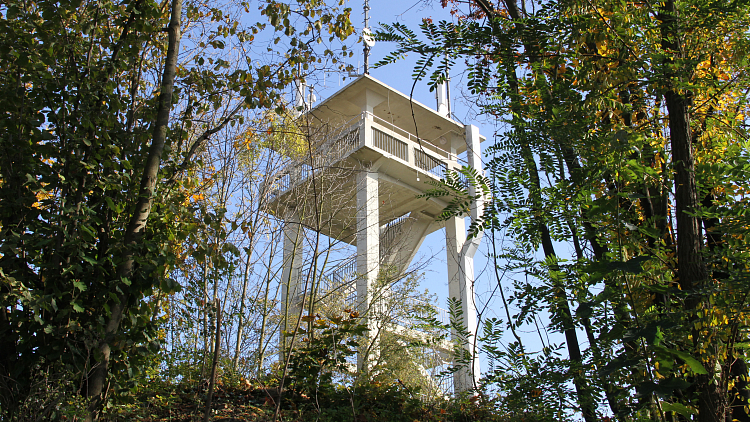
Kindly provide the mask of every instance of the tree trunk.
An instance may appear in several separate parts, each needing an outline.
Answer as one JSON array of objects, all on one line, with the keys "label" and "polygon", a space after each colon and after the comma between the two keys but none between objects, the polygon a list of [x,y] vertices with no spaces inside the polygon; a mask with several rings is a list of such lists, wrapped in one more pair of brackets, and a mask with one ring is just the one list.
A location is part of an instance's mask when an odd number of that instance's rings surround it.
[{"label": "tree trunk", "polygon": [[206,373],[205,375],[209,348],[209,337],[210,333],[208,317],[209,314],[208,309],[208,264],[207,259],[207,255],[204,259],[204,263],[202,283],[203,283],[202,290],[203,295],[202,298],[202,304],[203,308],[202,312],[203,342],[203,347],[201,355],[201,372],[200,374],[201,380],[205,379]]},{"label": "tree trunk", "polygon": [[209,420],[214,388],[215,386],[216,371],[220,353],[221,343],[220,345],[221,335],[221,305],[219,300],[215,298],[214,303],[216,315],[215,320],[215,338],[213,354],[210,377],[206,404],[203,421],[208,422]]},{"label": "tree trunk", "polygon": [[[708,281],[708,271],[702,255],[703,243],[700,218],[694,215],[700,208],[699,198],[696,180],[689,109],[690,105],[689,92],[684,92],[676,84],[680,79],[685,80],[690,79],[686,68],[675,69],[676,62],[684,56],[679,28],[678,11],[674,0],[668,0],[661,4],[659,14],[662,48],[669,57],[664,77],[667,88],[664,95],[669,116],[670,140],[674,170],[675,214],[677,229],[677,270],[678,280],[681,290],[688,295],[684,305],[689,318],[695,318],[693,314],[702,299],[696,290]],[[696,388],[699,392],[699,412],[698,421],[703,422],[723,422],[728,411],[728,399],[722,383],[712,380],[714,367],[709,364],[709,374],[696,376]],[[701,345],[700,333],[696,329],[692,334],[696,348],[712,349],[711,345]]]},{"label": "tree trunk", "polygon": [[249,281],[251,259],[252,253],[252,236],[251,234],[250,246],[248,249],[243,277],[243,281],[238,318],[238,325],[237,334],[233,363],[233,367],[236,371],[238,364],[240,355],[244,324],[244,320],[245,304],[248,281]]},{"label": "tree trunk", "polygon": [[[153,139],[148,155],[141,180],[137,203],[124,235],[124,254],[122,263],[118,267],[119,280],[132,280],[135,263],[135,253],[134,248],[144,231],[153,202],[153,196],[160,167],[161,157],[165,144],[172,101],[177,60],[181,36],[181,28],[182,0],[172,0],[171,18],[168,27],[168,48],[160,90],[159,106],[154,129]],[[87,381],[87,396],[92,399],[86,420],[91,421],[96,418],[102,402],[102,395],[107,376],[111,351],[111,344],[118,330],[129,299],[127,286],[124,282],[116,303],[110,303],[111,314],[106,326],[104,335],[98,347],[100,355]]]},{"label": "tree trunk", "polygon": [[[586,422],[594,422],[596,417],[593,397],[585,379],[582,375],[582,368],[583,360],[575,326],[563,281],[556,277],[551,280],[556,301],[551,308],[551,312],[556,312],[562,321],[563,329],[570,358],[573,363],[573,381],[581,411]],[[543,251],[546,259],[556,259],[556,255],[550,232],[542,214],[543,202],[541,184],[539,177],[539,171],[531,148],[526,140],[523,125],[517,124],[515,130],[519,139],[520,152],[529,175],[530,184],[529,188],[529,197],[536,226],[540,234]],[[522,116],[518,81],[515,68],[511,65],[514,61],[507,59],[506,75],[510,85],[511,97],[511,107],[514,116]],[[520,117],[515,117],[514,124],[519,122]],[[516,7],[514,2],[510,1],[506,2]],[[508,56],[512,57],[513,53],[508,50]],[[510,14],[518,13],[517,9]],[[534,61],[533,57],[529,60]]]},{"label": "tree trunk", "polygon": [[[268,319],[268,299],[270,291],[270,286],[272,278],[270,269],[271,267],[271,262],[269,262],[267,267],[266,278],[266,283],[264,291],[264,295],[262,311],[262,317],[259,335],[258,346],[257,378],[262,375],[265,353],[266,345],[265,341]],[[273,254],[269,254],[270,258]]]}]

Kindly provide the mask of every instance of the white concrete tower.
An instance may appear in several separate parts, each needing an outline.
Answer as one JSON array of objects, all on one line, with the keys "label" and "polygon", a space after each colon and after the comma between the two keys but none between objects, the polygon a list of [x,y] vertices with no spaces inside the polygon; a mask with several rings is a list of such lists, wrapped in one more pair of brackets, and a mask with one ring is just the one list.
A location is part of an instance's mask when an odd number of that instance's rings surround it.
[{"label": "white concrete tower", "polygon": [[[443,198],[417,198],[445,177],[448,170],[467,164],[481,172],[480,143],[483,139],[474,125],[464,126],[450,119],[447,109],[447,86],[440,112],[423,105],[367,75],[362,76],[300,116],[297,124],[311,137],[312,150],[277,173],[268,201],[269,213],[285,218],[282,282],[282,313],[287,319],[305,312],[309,303],[301,304],[299,299],[303,294],[335,288],[348,292],[347,307],[356,309],[369,331],[360,345],[359,367],[366,371],[378,358],[378,334],[385,330],[407,338],[425,339],[423,334],[385,317],[390,310],[380,305],[391,295],[386,281],[395,282],[404,277],[413,258],[427,235],[445,227],[450,297],[462,306],[453,337],[462,352],[453,359],[457,369],[452,381],[455,392],[469,391],[475,387],[480,372],[476,352],[476,319],[473,258],[481,240],[480,236],[467,240],[465,217],[475,219],[482,214],[483,203],[480,199],[471,205],[471,216],[457,216],[445,222],[435,220],[449,203]],[[303,261],[303,227],[356,247],[356,257],[323,274],[311,274],[312,270],[300,268]],[[433,346],[452,357],[454,349],[451,344],[441,343]],[[394,298],[401,304],[407,304],[412,298]],[[288,332],[295,327],[283,322],[282,329]]]}]

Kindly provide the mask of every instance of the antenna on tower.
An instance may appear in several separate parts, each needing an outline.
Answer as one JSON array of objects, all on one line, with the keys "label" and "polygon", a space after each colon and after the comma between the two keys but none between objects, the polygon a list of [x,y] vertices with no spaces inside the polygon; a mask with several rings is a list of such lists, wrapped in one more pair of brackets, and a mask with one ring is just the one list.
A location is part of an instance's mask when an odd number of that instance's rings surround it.
[{"label": "antenna on tower", "polygon": [[298,73],[296,77],[293,82],[293,107],[294,105],[293,113],[295,117],[299,117],[302,114],[307,111],[307,105],[309,104],[306,98],[307,85],[302,81],[302,77],[301,73],[302,69],[301,65],[298,65]]},{"label": "antenna on tower", "polygon": [[371,47],[375,44],[372,34],[372,32],[369,27],[369,13],[370,9],[369,4],[369,0],[364,0],[364,27],[362,31],[362,37],[364,45],[364,74],[369,74],[369,56]]}]

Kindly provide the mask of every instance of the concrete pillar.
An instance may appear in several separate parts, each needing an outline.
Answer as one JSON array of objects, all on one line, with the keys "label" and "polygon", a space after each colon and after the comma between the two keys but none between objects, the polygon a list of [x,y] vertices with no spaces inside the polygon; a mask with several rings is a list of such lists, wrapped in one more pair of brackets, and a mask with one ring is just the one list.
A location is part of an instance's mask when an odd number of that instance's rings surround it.
[{"label": "concrete pillar", "polygon": [[[466,355],[469,359],[468,363],[461,364],[454,374],[454,391],[458,393],[468,391],[476,386],[480,375],[479,361],[476,357],[476,338],[477,322],[474,286],[475,277],[474,270],[474,256],[481,241],[481,234],[467,240],[466,227],[464,216],[456,216],[446,221],[446,242],[449,285],[449,295],[451,299],[460,305],[460,316],[457,321],[451,321],[457,326],[461,328],[460,332],[454,329],[453,338],[461,343]],[[482,175],[481,153],[479,144],[480,140],[478,128],[472,125],[466,125],[466,132],[467,154],[468,163]],[[484,203],[483,198],[479,198],[471,204],[471,218],[473,222],[482,215]],[[475,187],[469,187],[469,194],[476,195]]]},{"label": "concrete pillar", "polygon": [[449,285],[449,298],[459,306],[459,315],[451,315],[453,325],[461,329],[452,331],[453,340],[458,341],[466,354],[458,360],[469,358],[469,364],[454,362],[459,368],[454,374],[454,389],[456,393],[468,391],[475,387],[479,374],[478,360],[474,358],[476,354],[475,342],[476,338],[476,313],[473,281],[473,257],[468,257],[463,252],[463,247],[466,243],[466,228],[463,216],[453,217],[446,221],[446,242]]},{"label": "concrete pillar", "polygon": [[[483,167],[481,157],[480,137],[479,130],[475,125],[466,125],[465,127],[467,148],[467,157],[468,165],[476,170],[478,174],[483,175]],[[479,198],[471,204],[471,216],[472,220],[476,220],[483,213],[484,207],[484,198]],[[470,195],[474,196],[476,193],[474,186],[470,186],[469,191]]]},{"label": "concrete pillar", "polygon": [[356,237],[357,253],[357,272],[359,276],[357,280],[357,299],[358,311],[365,319],[369,331],[366,336],[368,340],[358,354],[358,365],[361,370],[366,370],[377,357],[378,353],[377,334],[378,334],[377,311],[373,297],[375,292],[373,287],[376,283],[379,271],[379,215],[378,192],[378,173],[371,168],[360,171],[357,175],[357,211],[357,233]]},{"label": "concrete pillar", "polygon": [[365,89],[363,92],[359,93],[359,95],[351,101],[360,107],[362,111],[367,113],[372,114],[375,107],[383,102],[387,100],[387,98],[380,94],[369,89]]},{"label": "concrete pillar", "polygon": [[281,361],[286,360],[286,354],[290,346],[287,335],[291,335],[296,326],[297,321],[302,309],[302,282],[300,275],[303,262],[303,251],[304,229],[300,223],[299,215],[295,211],[286,218],[283,229],[283,255],[281,289],[281,313],[283,321],[280,327],[279,355]]}]

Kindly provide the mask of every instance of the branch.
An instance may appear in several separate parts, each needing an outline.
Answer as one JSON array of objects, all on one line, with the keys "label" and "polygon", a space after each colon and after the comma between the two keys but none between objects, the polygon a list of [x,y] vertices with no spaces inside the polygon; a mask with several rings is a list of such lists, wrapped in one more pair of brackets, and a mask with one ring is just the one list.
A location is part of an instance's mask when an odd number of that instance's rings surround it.
[{"label": "branch", "polygon": [[190,162],[208,139],[214,134],[222,130],[234,117],[243,107],[243,102],[235,107],[229,115],[223,119],[219,125],[205,131],[194,141],[182,162],[167,179],[166,182],[170,184],[174,182],[178,174],[189,167]]},{"label": "branch", "polygon": [[494,8],[491,5],[487,0],[475,0],[475,2],[480,9],[482,9],[482,10],[489,19],[493,19],[495,16]]}]

